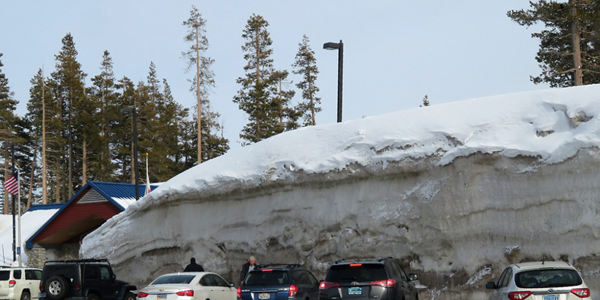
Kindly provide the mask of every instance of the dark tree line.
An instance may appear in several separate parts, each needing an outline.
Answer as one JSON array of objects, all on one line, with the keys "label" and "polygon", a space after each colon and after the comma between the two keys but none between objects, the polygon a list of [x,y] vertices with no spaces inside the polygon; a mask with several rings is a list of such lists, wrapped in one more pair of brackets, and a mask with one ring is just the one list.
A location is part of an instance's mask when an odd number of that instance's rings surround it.
[{"label": "dark tree line", "polygon": [[[134,182],[133,161],[133,122],[137,122],[138,136],[138,153],[141,161],[148,152],[150,182],[162,182],[197,164],[224,154],[229,150],[229,141],[223,137],[223,128],[219,121],[220,114],[212,109],[208,99],[210,88],[214,86],[213,60],[203,54],[209,46],[204,27],[206,22],[195,6],[191,9],[189,19],[182,23],[188,31],[183,40],[191,45],[188,51],[181,52],[194,72],[190,89],[197,97],[197,104],[191,108],[184,108],[173,99],[168,80],[159,78],[156,64],[150,62],[146,81],[133,82],[126,75],[118,79],[113,72],[113,62],[109,51],[104,51],[98,71],[92,76],[85,73],[77,59],[78,54],[73,37],[70,33],[63,38],[61,50],[55,56],[55,69],[48,74],[40,68],[32,78],[26,115],[19,117],[15,112],[18,102],[10,90],[8,80],[2,70],[3,65],[0,52],[0,158],[3,182],[10,176],[13,144],[15,151],[14,159],[20,171],[21,197],[24,207],[33,204],[65,202],[88,181]],[[291,104],[296,91],[287,88],[290,83],[288,70],[276,70],[273,66],[271,42],[267,28],[268,22],[258,15],[252,15],[242,35],[247,41],[242,47],[247,64],[244,68],[247,76],[237,79],[242,87],[234,99],[248,115],[249,122],[240,133],[244,145],[256,142],[285,131],[316,124],[315,115],[321,110],[315,82],[318,71],[314,54],[310,47],[308,37],[303,36],[292,71],[303,79],[295,85],[301,90],[302,100],[295,105]],[[120,111],[125,107],[136,107],[137,121]],[[5,214],[9,206],[9,195],[0,187]],[[86,86],[88,75],[91,83]]]}]

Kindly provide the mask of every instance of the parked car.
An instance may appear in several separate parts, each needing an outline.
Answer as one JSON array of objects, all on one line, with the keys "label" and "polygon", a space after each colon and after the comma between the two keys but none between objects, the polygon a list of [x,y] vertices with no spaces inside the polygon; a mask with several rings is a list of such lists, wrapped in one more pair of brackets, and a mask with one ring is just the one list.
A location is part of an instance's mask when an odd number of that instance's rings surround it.
[{"label": "parked car", "polygon": [[339,300],[343,299],[362,300],[374,299],[381,300],[414,300],[418,299],[418,292],[412,282],[418,280],[418,276],[412,273],[407,276],[405,272],[393,258],[389,257],[385,258],[373,259],[342,260],[336,261],[330,268],[324,281],[320,283],[319,296],[319,300]]},{"label": "parked car", "polygon": [[313,274],[299,264],[271,264],[269,265],[261,265],[249,273],[238,290],[237,297],[242,300],[318,300],[319,282]]},{"label": "parked car", "polygon": [[236,300],[236,291],[233,283],[229,283],[217,274],[210,272],[186,272],[184,273],[173,273],[162,275],[156,279],[149,285],[138,291],[137,299],[142,300],[203,300],[207,299],[214,300]]},{"label": "parked car", "polygon": [[591,299],[590,290],[584,282],[577,269],[568,263],[560,261],[540,261],[514,264],[507,266],[496,282],[488,282],[485,288],[494,290],[488,300],[503,300],[507,299],[514,300],[518,299],[539,300],[554,300]]},{"label": "parked car", "polygon": [[0,299],[19,300],[27,300],[38,299],[40,281],[42,277],[42,270],[33,268],[17,267],[2,267],[0,270]]},{"label": "parked car", "polygon": [[41,300],[47,299],[52,300],[80,300],[84,299],[91,300],[135,300],[135,295],[133,292],[138,288],[123,281],[117,280],[110,264],[107,259],[86,259],[84,260],[75,260],[49,261],[45,262],[42,272],[42,279],[39,286]]}]

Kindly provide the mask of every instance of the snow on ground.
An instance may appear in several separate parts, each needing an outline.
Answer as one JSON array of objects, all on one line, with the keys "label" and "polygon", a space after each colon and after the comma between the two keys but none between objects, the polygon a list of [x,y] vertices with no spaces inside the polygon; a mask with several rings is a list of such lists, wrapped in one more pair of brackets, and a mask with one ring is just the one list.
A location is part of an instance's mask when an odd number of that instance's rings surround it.
[{"label": "snow on ground", "polygon": [[[25,212],[21,217],[21,222],[22,226],[21,231],[21,242],[22,264],[26,266],[27,264],[27,257],[24,252],[26,240],[32,235],[52,217],[59,209],[34,210]],[[12,251],[13,237],[13,220],[12,215],[0,215],[0,256],[0,265],[7,265],[18,266],[18,256],[16,262],[13,263],[13,255]],[[18,226],[16,232],[18,244]]]},{"label": "snow on ground", "polygon": [[410,159],[419,159],[434,155],[440,156],[439,165],[450,164],[454,159],[476,153],[499,153],[507,157],[527,156],[538,157],[541,163],[557,163],[573,156],[582,148],[600,145],[600,121],[594,117],[600,113],[600,85],[585,86],[503,95],[423,107],[334,124],[306,127],[279,135],[249,146],[231,150],[225,155],[201,164],[173,178],[132,206],[136,209],[176,194],[196,193],[216,188],[227,188],[226,182],[239,181],[258,184],[262,182],[283,180],[290,177],[293,172],[313,174],[346,169],[353,164],[385,169],[387,163]]}]

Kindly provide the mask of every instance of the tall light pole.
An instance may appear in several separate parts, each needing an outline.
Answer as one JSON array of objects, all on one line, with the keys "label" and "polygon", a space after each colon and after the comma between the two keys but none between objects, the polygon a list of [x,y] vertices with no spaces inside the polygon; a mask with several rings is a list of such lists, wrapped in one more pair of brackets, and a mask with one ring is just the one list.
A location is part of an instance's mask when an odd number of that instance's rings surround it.
[{"label": "tall light pole", "polygon": [[343,76],[343,43],[341,39],[339,43],[328,42],[323,45],[323,49],[330,50],[338,50],[338,87],[337,96],[338,100],[337,109],[337,121],[338,123],[342,122],[342,98]]},{"label": "tall light pole", "polygon": [[139,198],[139,185],[138,162],[138,158],[137,135],[138,137],[137,130],[137,118],[136,107],[135,106],[131,107],[121,108],[121,113],[126,114],[131,114],[133,121],[133,131],[134,161],[134,170],[133,170],[135,178],[135,195],[137,201]]}]

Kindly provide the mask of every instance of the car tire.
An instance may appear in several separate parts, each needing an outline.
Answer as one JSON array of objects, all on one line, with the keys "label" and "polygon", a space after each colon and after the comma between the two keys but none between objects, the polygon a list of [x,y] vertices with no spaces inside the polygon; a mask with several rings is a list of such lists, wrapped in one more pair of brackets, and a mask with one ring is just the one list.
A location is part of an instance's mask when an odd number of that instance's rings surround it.
[{"label": "car tire", "polygon": [[88,294],[87,299],[88,300],[100,300],[100,297],[98,295],[94,294]]},{"label": "car tire", "polygon": [[23,291],[21,295],[20,300],[31,300],[31,297],[29,292],[27,291]]},{"label": "car tire", "polygon": [[122,300],[136,300],[136,295],[130,292],[128,292],[128,294],[127,292]]},{"label": "car tire", "polygon": [[45,283],[47,293],[47,297],[52,300],[58,300],[64,298],[67,292],[68,285],[66,279],[60,276],[51,276]]}]

